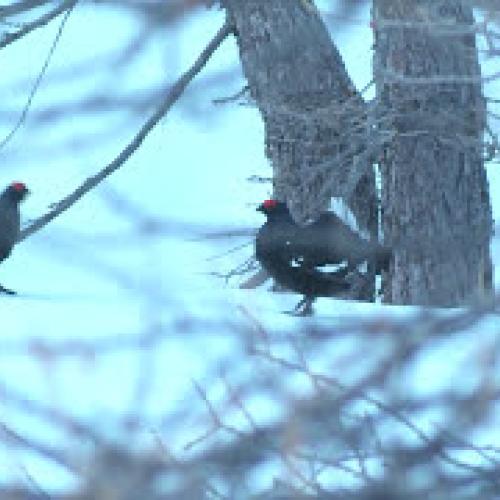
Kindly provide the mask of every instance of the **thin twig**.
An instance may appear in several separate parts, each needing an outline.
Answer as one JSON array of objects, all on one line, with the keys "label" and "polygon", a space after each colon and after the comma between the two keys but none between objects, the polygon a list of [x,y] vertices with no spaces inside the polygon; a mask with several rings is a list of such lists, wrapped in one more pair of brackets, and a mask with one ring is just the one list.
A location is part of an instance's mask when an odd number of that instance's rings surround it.
[{"label": "thin twig", "polygon": [[228,97],[213,99],[212,102],[214,105],[218,105],[230,103],[235,102],[243,97],[247,94],[249,93],[249,86],[245,85],[242,89],[233,95]]},{"label": "thin twig", "polygon": [[239,285],[239,288],[244,289],[253,289],[262,284],[270,278],[270,275],[264,269],[260,269],[257,273],[253,275],[248,279]]},{"label": "thin twig", "polygon": [[37,442],[34,438],[27,438],[21,434],[18,433],[9,427],[4,422],[0,422],[0,440],[2,441],[9,440],[17,446],[31,451],[36,453],[42,457],[59,465],[72,472],[78,472],[78,469],[69,461],[67,459],[60,450],[46,445],[41,442]]},{"label": "thin twig", "polygon": [[35,95],[47,70],[49,64],[62,34],[65,25],[77,2],[74,2],[67,10],[62,20],[53,42],[50,48],[41,70],[33,86],[23,110],[16,124],[3,140],[0,143],[0,149],[4,147],[9,142],[25,121]]},{"label": "thin twig", "polygon": [[209,59],[222,42],[233,30],[232,26],[227,20],[215,36],[201,53],[190,69],[183,74],[173,86],[154,114],[148,119],[128,145],[119,154],[115,159],[99,172],[88,179],[72,193],[60,201],[48,212],[36,220],[21,232],[19,239],[21,241],[36,232],[70,207],[112,173],[122,166],[139,147],[150,132],[166,114],[182,94],[187,86],[206,64]]},{"label": "thin twig", "polygon": [[225,257],[234,253],[253,244],[253,242],[252,241],[248,241],[244,243],[231,248],[225,252],[216,254],[205,259],[207,261],[211,261],[219,259]]}]

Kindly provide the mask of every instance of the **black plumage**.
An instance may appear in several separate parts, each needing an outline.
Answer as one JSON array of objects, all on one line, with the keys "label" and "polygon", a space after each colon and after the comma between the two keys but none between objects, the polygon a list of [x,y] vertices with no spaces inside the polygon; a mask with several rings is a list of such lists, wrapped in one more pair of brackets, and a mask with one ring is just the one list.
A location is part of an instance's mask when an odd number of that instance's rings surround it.
[{"label": "black plumage", "polygon": [[[24,183],[18,182],[12,182],[0,195],[0,262],[4,260],[10,256],[13,247],[19,238],[20,228],[20,214],[19,205],[29,192]],[[16,292],[14,292],[0,285],[0,292],[12,294]]]},{"label": "black plumage", "polygon": [[298,226],[296,235],[294,251],[303,256],[306,265],[313,266],[320,266],[330,264],[338,264],[345,263],[349,270],[353,270],[363,263],[374,262],[377,273],[388,269],[392,252],[389,248],[363,238],[346,224],[335,214],[331,212],[324,212],[314,222],[302,227]]},{"label": "black plumage", "polygon": [[[348,226],[337,216],[329,211],[321,214],[317,220],[304,226],[298,225],[293,219],[285,203],[277,200],[266,200],[256,209],[266,215],[267,220],[257,233],[255,250],[257,259],[268,273],[282,286],[305,295],[294,311],[300,314],[312,314],[312,302],[319,296],[332,296],[348,290],[352,287],[346,278],[349,273],[356,271],[358,266],[366,262],[375,262],[377,272],[388,267],[391,255],[391,250],[376,243],[365,240]],[[320,268],[329,265],[339,266],[335,271],[326,271]]]}]

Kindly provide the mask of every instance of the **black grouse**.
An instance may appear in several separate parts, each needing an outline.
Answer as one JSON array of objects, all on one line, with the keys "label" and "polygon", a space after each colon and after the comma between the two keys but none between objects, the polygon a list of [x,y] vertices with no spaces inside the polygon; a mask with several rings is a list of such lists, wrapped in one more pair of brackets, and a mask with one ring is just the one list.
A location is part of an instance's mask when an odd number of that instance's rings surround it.
[{"label": "black grouse", "polygon": [[[20,216],[19,205],[29,192],[24,183],[20,182],[12,182],[0,195],[0,262],[10,256],[13,247],[18,239],[20,231]],[[15,294],[15,292],[0,285],[0,293]]]},{"label": "black grouse", "polygon": [[[374,262],[377,272],[388,268],[391,252],[388,248],[362,238],[333,213],[329,212],[323,213],[313,222],[301,227],[294,221],[285,202],[274,200],[266,200],[256,209],[266,215],[267,220],[257,233],[256,242],[256,258],[270,275],[282,286],[305,295],[293,312],[302,315],[312,315],[312,304],[318,296],[331,296],[348,290],[352,287],[346,277],[349,273],[356,272],[359,265],[366,262]],[[321,266],[336,265],[338,269],[331,271],[321,270]]]}]

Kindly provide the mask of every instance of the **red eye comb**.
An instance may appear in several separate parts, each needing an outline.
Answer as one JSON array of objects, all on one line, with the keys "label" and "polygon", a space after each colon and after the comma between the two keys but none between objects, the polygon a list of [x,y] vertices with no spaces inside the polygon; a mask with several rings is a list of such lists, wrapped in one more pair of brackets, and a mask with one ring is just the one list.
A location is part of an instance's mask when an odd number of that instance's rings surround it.
[{"label": "red eye comb", "polygon": [[12,188],[16,191],[22,191],[26,190],[26,187],[24,183],[20,182],[13,182],[11,185]]},{"label": "red eye comb", "polygon": [[262,204],[263,207],[267,209],[269,208],[273,208],[277,205],[277,201],[273,199],[267,199],[269,200],[265,200]]}]

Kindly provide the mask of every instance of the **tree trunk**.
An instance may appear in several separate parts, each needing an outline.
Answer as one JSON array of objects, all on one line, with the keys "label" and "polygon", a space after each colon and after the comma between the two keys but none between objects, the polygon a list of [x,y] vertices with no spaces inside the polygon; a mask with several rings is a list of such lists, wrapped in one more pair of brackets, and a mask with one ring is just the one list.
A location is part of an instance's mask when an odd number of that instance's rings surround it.
[{"label": "tree trunk", "polygon": [[373,21],[376,41],[374,67],[380,113],[391,117],[389,131],[395,134],[381,161],[383,226],[385,240],[395,242],[395,257],[386,288],[384,301],[401,304],[456,306],[481,295],[492,288],[492,270],[489,248],[492,231],[492,221],[488,185],[482,157],[483,132],[485,124],[485,111],[471,9],[454,0],[374,0]]}]

